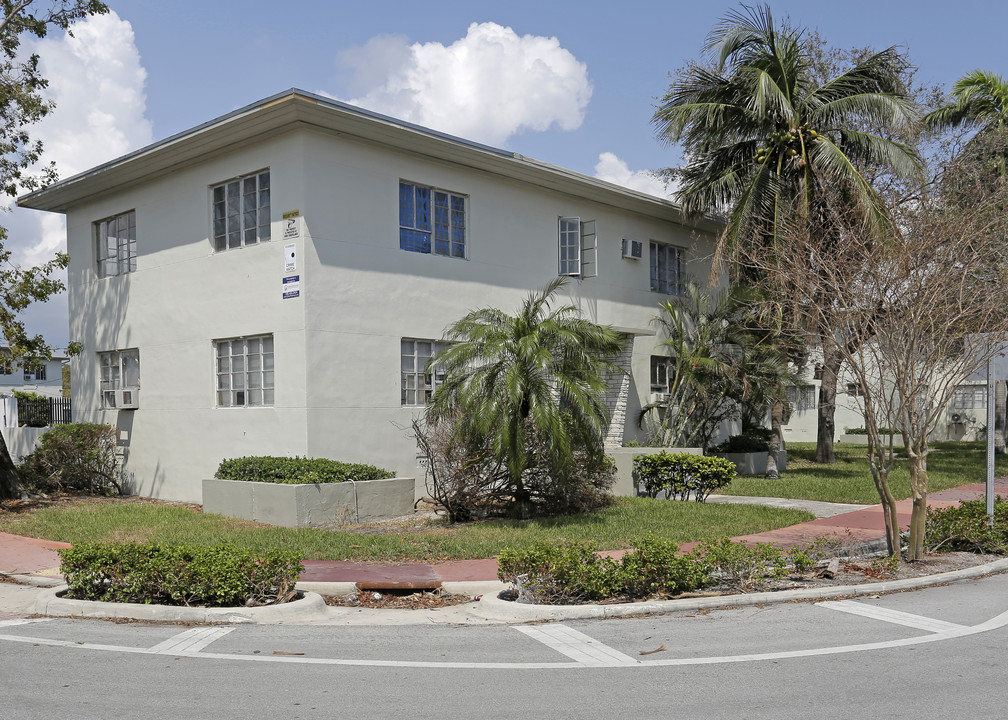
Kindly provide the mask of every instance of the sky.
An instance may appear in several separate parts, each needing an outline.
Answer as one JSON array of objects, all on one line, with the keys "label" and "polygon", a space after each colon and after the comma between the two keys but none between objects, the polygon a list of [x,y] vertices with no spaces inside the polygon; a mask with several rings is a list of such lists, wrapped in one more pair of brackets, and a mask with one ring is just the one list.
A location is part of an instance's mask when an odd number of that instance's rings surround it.
[{"label": "sky", "polygon": [[[25,49],[39,54],[56,110],[34,130],[64,178],[284,90],[295,87],[660,196],[668,191],[648,171],[679,164],[680,151],[656,141],[650,119],[673,71],[700,57],[705,36],[720,18],[740,5],[729,2],[572,2],[568,0],[424,3],[389,0],[367,3],[242,0],[110,0],[111,13],[77,24],[71,38],[58,31],[41,41],[25,41]],[[902,47],[918,69],[917,82],[949,89],[960,76],[977,68],[1008,75],[1008,52],[1003,42],[1008,6],[994,0],[795,2],[770,2],[774,15],[815,30],[833,47]],[[16,208],[0,216],[15,263],[40,263],[66,247],[63,216]],[[68,342],[68,312],[65,294],[26,313],[29,330],[43,334],[54,347]]]}]

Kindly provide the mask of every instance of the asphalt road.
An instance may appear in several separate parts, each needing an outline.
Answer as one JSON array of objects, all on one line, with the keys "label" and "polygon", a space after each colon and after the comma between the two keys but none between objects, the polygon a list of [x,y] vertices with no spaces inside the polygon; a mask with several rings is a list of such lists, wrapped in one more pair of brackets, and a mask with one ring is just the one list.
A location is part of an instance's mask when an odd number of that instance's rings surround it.
[{"label": "asphalt road", "polygon": [[252,626],[187,626],[76,620],[0,621],[0,717],[5,718],[326,718],[730,718],[1001,718],[1006,714],[1005,649],[1008,644],[1008,573],[972,582],[837,603],[793,603],[751,608],[633,618],[512,626],[382,626],[360,627]]}]

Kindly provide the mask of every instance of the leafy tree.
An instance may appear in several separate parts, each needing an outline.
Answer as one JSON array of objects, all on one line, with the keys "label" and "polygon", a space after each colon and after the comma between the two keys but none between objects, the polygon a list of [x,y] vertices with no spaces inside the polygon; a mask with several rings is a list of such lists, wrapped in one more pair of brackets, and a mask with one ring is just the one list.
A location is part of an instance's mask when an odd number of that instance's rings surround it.
[{"label": "leafy tree", "polygon": [[[51,28],[69,30],[71,22],[88,16],[107,12],[106,4],[93,0],[51,0],[44,2],[29,0],[5,1],[0,9],[0,155],[0,189],[9,197],[38,188],[57,179],[53,164],[36,171],[42,152],[42,143],[30,136],[30,128],[53,110],[53,103],[42,96],[48,82],[40,73],[38,55],[22,56],[21,41],[28,36],[44,37]],[[23,268],[11,263],[11,251],[3,246],[8,234],[0,227],[0,314],[0,331],[13,359],[28,363],[51,358],[51,349],[41,336],[30,336],[18,314],[34,302],[43,302],[65,288],[54,274],[67,267],[68,257],[60,252],[54,259],[35,267]],[[5,443],[0,436],[0,498],[12,496],[17,489],[17,473]]]},{"label": "leafy tree", "polygon": [[[867,167],[883,167],[900,176],[919,175],[919,160],[913,147],[871,129],[903,125],[916,118],[916,106],[909,98],[903,80],[908,64],[895,48],[864,55],[852,68],[832,78],[821,78],[815,63],[817,47],[806,32],[784,23],[775,24],[768,6],[749,8],[729,12],[710,33],[703,49],[712,62],[708,66],[689,64],[673,81],[653,117],[659,140],[684,144],[686,165],[672,174],[680,183],[677,198],[689,214],[726,214],[726,227],[717,241],[715,271],[727,261],[736,260],[739,248],[755,244],[772,257],[792,225],[800,226],[831,212],[837,199],[861,212],[866,228],[878,229],[888,223],[886,210],[864,172]],[[833,415],[840,356],[828,341],[835,337],[829,328],[812,328],[822,341],[825,359],[820,401],[817,461],[832,462]],[[735,263],[731,270],[747,281],[746,269]]]},{"label": "leafy tree", "polygon": [[517,514],[528,515],[530,498],[523,475],[530,464],[530,435],[546,439],[550,468],[558,483],[572,470],[574,450],[584,450],[590,458],[603,458],[603,438],[609,419],[602,397],[606,388],[604,372],[617,367],[611,361],[623,347],[620,333],[581,318],[579,309],[571,305],[556,305],[556,294],[564,283],[560,277],[526,298],[514,316],[493,307],[473,311],[447,328],[444,338],[450,345],[429,361],[428,372],[444,373],[444,381],[433,395],[428,414],[434,420],[451,419],[455,437],[468,446],[487,446],[493,457],[507,467]]}]

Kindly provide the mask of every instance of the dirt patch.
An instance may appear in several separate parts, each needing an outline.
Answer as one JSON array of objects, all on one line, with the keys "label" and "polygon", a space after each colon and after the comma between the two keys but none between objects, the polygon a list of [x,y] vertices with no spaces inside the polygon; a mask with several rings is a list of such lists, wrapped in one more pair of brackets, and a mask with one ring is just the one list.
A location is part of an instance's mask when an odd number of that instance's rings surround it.
[{"label": "dirt patch", "polygon": [[475,602],[479,601],[482,596],[472,596],[457,594],[451,594],[441,590],[407,593],[383,593],[372,591],[365,591],[355,592],[345,596],[322,596],[328,606],[391,609],[434,609]]}]

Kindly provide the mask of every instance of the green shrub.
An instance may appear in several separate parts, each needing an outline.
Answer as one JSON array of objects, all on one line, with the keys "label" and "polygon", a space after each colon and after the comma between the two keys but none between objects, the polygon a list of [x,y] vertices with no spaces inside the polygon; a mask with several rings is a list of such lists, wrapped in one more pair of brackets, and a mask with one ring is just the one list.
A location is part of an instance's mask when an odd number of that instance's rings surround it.
[{"label": "green shrub", "polygon": [[518,588],[519,598],[545,604],[566,604],[602,600],[616,595],[619,588],[619,566],[613,559],[597,555],[594,544],[569,542],[558,545],[540,543],[527,550],[517,551],[506,547],[498,558],[498,576],[502,581],[512,583]]},{"label": "green shrub", "polygon": [[[856,427],[854,428],[845,428],[845,434],[854,435],[867,435],[867,429],[864,427]],[[892,435],[896,436],[900,435],[900,431],[892,428],[880,427],[879,432],[880,436],[885,436]]]},{"label": "green shrub", "polygon": [[116,453],[117,433],[115,428],[108,425],[85,423],[73,423],[56,426],[42,435],[34,452],[25,458],[19,469],[22,483],[31,490],[47,493],[58,492],[70,492],[100,494],[121,493],[118,457]]},{"label": "green shrub", "polygon": [[731,436],[726,440],[721,443],[710,448],[710,451],[716,453],[744,453],[767,452],[769,449],[769,439],[762,433],[751,432],[744,434]]},{"label": "green shrub", "polygon": [[507,548],[498,557],[498,575],[501,580],[515,585],[521,599],[544,604],[580,603],[622,597],[633,599],[657,595],[669,596],[703,587],[709,583],[708,565],[696,555],[678,555],[678,545],[666,539],[648,536],[638,541],[638,548],[625,554],[620,562],[598,555],[592,543],[538,544],[529,550],[518,551]]},{"label": "green shrub", "polygon": [[274,550],[259,554],[225,545],[211,547],[199,546],[126,543],[118,544],[99,544],[83,543],[59,551],[61,562],[60,570],[67,580],[69,598],[88,600],[194,606],[237,606],[285,602],[293,597],[295,584],[302,569],[301,559],[292,553]]},{"label": "green shrub", "polygon": [[17,400],[25,400],[37,402],[44,401],[48,401],[47,397],[41,394],[30,391],[24,391],[14,390],[12,394]]},{"label": "green shrub", "polygon": [[671,596],[696,590],[710,584],[710,566],[695,554],[680,555],[678,545],[665,538],[649,536],[637,541],[635,549],[622,557],[620,571],[620,583],[623,593],[632,598],[640,598],[657,595],[662,596]]},{"label": "green shrub", "polygon": [[736,469],[733,463],[723,458],[699,456],[686,453],[669,453],[664,451],[656,454],[640,455],[634,456],[634,472],[639,485],[649,497],[656,498],[662,492],[666,499],[677,498],[687,501],[691,496],[698,502],[704,502],[713,491],[727,486],[736,477]]},{"label": "green shrub", "polygon": [[322,458],[258,456],[222,460],[214,478],[233,480],[287,484],[329,483],[351,480],[357,481],[390,478],[394,477],[394,473],[371,465],[346,463]]},{"label": "green shrub", "polygon": [[960,506],[936,510],[929,508],[925,530],[925,541],[929,551],[960,551],[1002,554],[1008,552],[1008,503],[999,496],[995,499],[993,525],[990,524],[986,512],[986,501],[982,499],[963,501]]},{"label": "green shrub", "polygon": [[710,566],[712,575],[719,580],[746,590],[760,586],[765,581],[784,577],[788,572],[788,559],[779,547],[764,542],[751,546],[740,543],[733,542],[726,537],[713,540],[704,540],[697,546],[697,554]]}]

